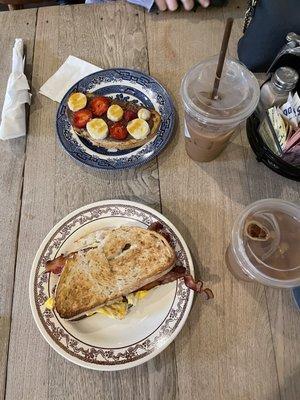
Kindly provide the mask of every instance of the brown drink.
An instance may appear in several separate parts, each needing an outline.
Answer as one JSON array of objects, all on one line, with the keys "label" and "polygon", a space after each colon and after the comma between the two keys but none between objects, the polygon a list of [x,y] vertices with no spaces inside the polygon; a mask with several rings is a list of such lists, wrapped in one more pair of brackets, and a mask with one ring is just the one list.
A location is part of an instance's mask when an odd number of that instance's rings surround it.
[{"label": "brown drink", "polygon": [[232,240],[226,254],[226,262],[228,267],[235,276],[244,280],[255,280],[266,285],[284,287],[294,287],[300,285],[300,248],[299,244],[300,234],[300,208],[292,203],[274,199],[258,201],[246,209],[243,215],[239,217],[233,229]]},{"label": "brown drink", "polygon": [[200,130],[198,125],[186,112],[185,119],[186,126],[185,141],[185,145],[187,153],[193,160],[203,162],[207,162],[212,160],[216,158],[223,150],[227,145],[234,132],[234,129],[228,132],[219,134],[220,135],[214,135],[214,132],[209,132],[204,127]]},{"label": "brown drink", "polygon": [[185,111],[185,137],[186,151],[191,158],[196,161],[205,162],[213,160],[221,153],[228,143],[238,125],[252,114],[257,105],[259,98],[259,86],[257,81],[253,74],[239,62],[231,58],[226,58],[219,89],[217,100],[211,100],[211,91],[213,84],[218,59],[214,57],[195,66],[187,73],[183,79],[181,89],[181,93]]}]

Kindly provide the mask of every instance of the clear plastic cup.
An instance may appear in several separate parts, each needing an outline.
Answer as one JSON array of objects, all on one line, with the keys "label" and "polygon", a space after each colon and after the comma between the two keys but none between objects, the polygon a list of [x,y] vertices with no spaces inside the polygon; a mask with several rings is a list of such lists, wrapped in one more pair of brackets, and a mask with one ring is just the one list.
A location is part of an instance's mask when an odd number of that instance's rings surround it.
[{"label": "clear plastic cup", "polygon": [[300,207],[293,203],[277,199],[265,199],[256,202],[250,205],[239,215],[234,224],[232,232],[231,242],[227,249],[225,257],[227,266],[236,278],[248,281],[256,281],[262,284],[269,286],[288,288],[300,286],[300,248],[299,244],[300,234]]},{"label": "clear plastic cup", "polygon": [[254,75],[239,61],[229,57],[226,58],[220,83],[217,100],[211,100],[211,95],[218,61],[218,57],[215,56],[196,65],[189,70],[182,80],[181,89],[181,94],[185,112],[185,140],[186,150],[188,154],[193,160],[202,162],[210,161],[216,158],[227,145],[237,126],[251,115],[257,106],[260,94],[260,90],[258,82]]}]

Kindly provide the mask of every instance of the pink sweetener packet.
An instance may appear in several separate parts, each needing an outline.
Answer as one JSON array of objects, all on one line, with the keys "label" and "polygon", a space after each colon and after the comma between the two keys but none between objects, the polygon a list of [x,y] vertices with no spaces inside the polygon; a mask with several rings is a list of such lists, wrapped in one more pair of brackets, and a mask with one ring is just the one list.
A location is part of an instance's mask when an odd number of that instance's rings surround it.
[{"label": "pink sweetener packet", "polygon": [[297,143],[296,145],[292,147],[289,151],[284,152],[282,155],[282,159],[288,163],[300,168],[300,143]]},{"label": "pink sweetener packet", "polygon": [[300,144],[300,129],[299,129],[292,135],[291,135],[285,143],[283,147],[283,151],[286,152],[293,148],[295,145]]}]

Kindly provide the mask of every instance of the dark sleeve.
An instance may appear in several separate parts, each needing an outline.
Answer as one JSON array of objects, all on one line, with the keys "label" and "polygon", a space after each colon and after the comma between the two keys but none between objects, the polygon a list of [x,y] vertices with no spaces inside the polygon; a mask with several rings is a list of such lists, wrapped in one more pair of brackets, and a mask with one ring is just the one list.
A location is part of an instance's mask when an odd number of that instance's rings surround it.
[{"label": "dark sleeve", "polygon": [[227,4],[228,2],[228,0],[211,0],[211,5],[214,6],[222,6]]},{"label": "dark sleeve", "polygon": [[259,0],[256,7],[254,15],[246,32],[240,40],[238,44],[238,58],[251,70],[257,72],[263,72],[267,70],[281,48],[285,43],[285,38],[288,32],[300,33],[300,0]]}]

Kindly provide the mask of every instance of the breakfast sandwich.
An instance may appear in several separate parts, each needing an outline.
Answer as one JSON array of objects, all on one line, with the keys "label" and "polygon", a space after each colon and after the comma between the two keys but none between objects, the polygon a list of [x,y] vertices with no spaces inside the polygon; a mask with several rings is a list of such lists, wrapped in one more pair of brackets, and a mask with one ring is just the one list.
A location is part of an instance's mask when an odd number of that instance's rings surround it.
[{"label": "breakfast sandwich", "polygon": [[186,285],[193,290],[203,294],[208,298],[214,297],[209,289],[203,289],[203,283],[194,281],[193,277],[189,275],[184,267],[176,263],[176,255],[169,238],[163,227],[160,223],[154,223],[147,229],[136,227],[126,226],[98,230],[78,240],[74,245],[74,250],[68,254],[61,255],[57,258],[46,263],[46,272],[61,274],[53,297],[47,300],[45,304],[46,308],[55,309],[61,318],[71,320],[77,320],[97,313],[111,317],[121,319],[125,317],[131,307],[136,305],[139,300],[147,296],[148,291],[159,285],[168,283],[178,279],[183,278]]},{"label": "breakfast sandwich", "polygon": [[71,94],[68,100],[68,113],[74,129],[78,135],[85,138],[90,141],[93,145],[110,149],[132,149],[143,145],[153,138],[157,134],[161,121],[160,115],[156,110],[143,107],[131,101],[121,101],[104,96],[97,96],[90,93],[87,94],[76,92]]}]

